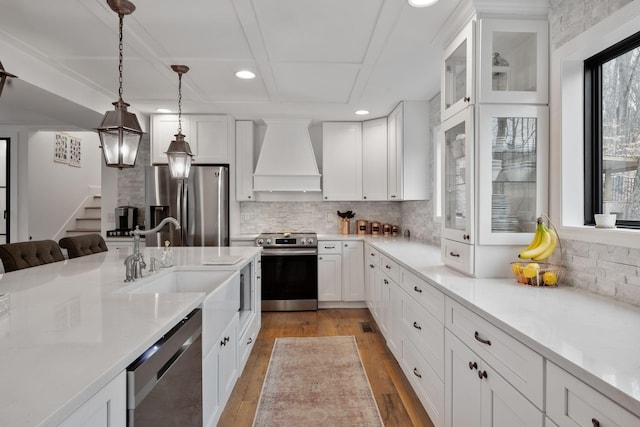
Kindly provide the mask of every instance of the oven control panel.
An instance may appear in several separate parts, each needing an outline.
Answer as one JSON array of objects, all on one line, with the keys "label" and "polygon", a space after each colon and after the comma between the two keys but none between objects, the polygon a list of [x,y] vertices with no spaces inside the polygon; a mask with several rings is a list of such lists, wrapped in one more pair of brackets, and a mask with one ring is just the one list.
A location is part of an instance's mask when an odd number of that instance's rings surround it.
[{"label": "oven control panel", "polygon": [[316,233],[264,233],[259,235],[255,242],[257,246],[272,248],[283,248],[306,247],[317,247],[317,237]]}]

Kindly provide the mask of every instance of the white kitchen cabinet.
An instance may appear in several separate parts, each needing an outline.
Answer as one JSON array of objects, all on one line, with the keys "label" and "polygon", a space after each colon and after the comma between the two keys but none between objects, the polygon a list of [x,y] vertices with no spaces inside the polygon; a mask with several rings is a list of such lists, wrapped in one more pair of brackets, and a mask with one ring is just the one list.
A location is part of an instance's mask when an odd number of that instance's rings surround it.
[{"label": "white kitchen cabinet", "polygon": [[124,427],[127,425],[126,392],[126,373],[124,370],[75,411],[58,426],[63,427],[83,427],[87,426],[98,427]]},{"label": "white kitchen cabinet", "polygon": [[575,427],[580,426],[607,427],[640,426],[640,419],[572,375],[551,362],[547,361],[546,366],[546,406],[547,414],[558,427]]},{"label": "white kitchen cabinet", "polygon": [[336,200],[362,200],[362,122],[324,122],[322,127],[323,131],[323,200],[331,201]]},{"label": "white kitchen cabinet", "polygon": [[342,255],[338,254],[318,254],[318,301],[342,301]]},{"label": "white kitchen cabinet", "polygon": [[216,425],[238,377],[237,337],[238,319],[237,312],[232,321],[228,323],[223,331],[214,344],[212,350],[203,358],[203,424],[208,427]]},{"label": "white kitchen cabinet", "polygon": [[[233,162],[235,139],[235,123],[232,117],[224,115],[182,115],[182,131],[186,140],[189,144],[194,155],[193,164],[228,164]],[[178,126],[178,115],[151,115],[151,164],[167,164],[166,150],[177,132]]]},{"label": "white kitchen cabinet", "polygon": [[364,246],[362,241],[318,241],[318,301],[324,301],[365,302],[365,283],[363,263],[364,255]]},{"label": "white kitchen cabinet", "polygon": [[444,53],[444,58],[442,62],[441,99],[441,104],[442,120],[444,121],[475,103],[474,88],[474,66],[473,61],[475,49],[475,21],[471,21],[460,32],[445,48]]},{"label": "white kitchen cabinet", "polygon": [[535,231],[537,215],[548,211],[547,201],[548,175],[548,106],[496,104],[494,105],[482,105],[478,107],[477,146],[477,171],[476,176],[479,182],[477,199],[478,205],[478,232],[477,240],[481,245],[492,244],[512,244],[527,245],[531,240]]},{"label": "white kitchen cabinet", "polygon": [[254,139],[255,125],[253,121],[236,121],[235,125],[236,131],[236,149],[235,153],[236,157],[236,201],[255,201],[253,190],[254,154]]},{"label": "white kitchen cabinet", "polygon": [[380,255],[377,249],[368,244],[365,244],[364,253],[365,296],[367,307],[376,321],[378,317],[377,309],[378,283],[377,279]]},{"label": "white kitchen cabinet", "polygon": [[387,118],[380,118],[374,120],[364,121],[362,124],[362,136],[363,140],[362,153],[362,200],[375,201],[387,200],[387,191],[388,179],[387,175],[388,165],[388,154],[387,149],[388,145]]},{"label": "white kitchen cabinet", "polygon": [[[246,364],[250,353],[256,341],[261,325],[261,256],[259,255],[253,259],[249,265],[241,270],[241,287],[244,291],[240,292],[240,304],[238,334],[238,371],[241,372]],[[246,280],[250,279],[249,288],[246,287]],[[249,278],[245,277],[247,274]]]},{"label": "white kitchen cabinet", "polygon": [[364,271],[363,267],[364,251],[364,245],[362,241],[343,241],[342,244],[342,299],[345,301],[365,301],[365,296]]},{"label": "white kitchen cabinet", "polygon": [[524,397],[493,368],[456,337],[452,332],[446,330],[445,337],[445,427],[466,427],[470,426],[491,427],[543,427],[543,413]]},{"label": "white kitchen cabinet", "polygon": [[387,118],[388,128],[388,182],[387,186],[388,200],[426,200],[430,198],[430,190],[432,183],[429,163],[430,147],[429,118],[429,104],[424,101],[403,101],[395,108]]},{"label": "white kitchen cabinet", "polygon": [[[424,407],[435,427],[444,427],[445,393],[444,384],[429,364],[424,360],[418,347],[410,339],[404,338],[403,345],[402,359],[400,359],[400,364],[403,369],[406,376]],[[476,422],[465,425],[470,426],[477,426]]]},{"label": "white kitchen cabinet", "polygon": [[513,18],[496,17],[488,13],[477,14],[445,48],[443,59],[442,94],[443,141],[441,193],[443,210],[442,259],[445,264],[474,277],[506,277],[510,276],[509,262],[534,236],[536,217],[548,210],[548,114],[548,23],[544,20],[517,19],[518,9],[516,4],[503,6],[513,12]]},{"label": "white kitchen cabinet", "polygon": [[503,103],[548,104],[548,24],[547,20],[499,19],[484,18],[479,20],[480,47],[477,58],[479,99],[479,103]]}]

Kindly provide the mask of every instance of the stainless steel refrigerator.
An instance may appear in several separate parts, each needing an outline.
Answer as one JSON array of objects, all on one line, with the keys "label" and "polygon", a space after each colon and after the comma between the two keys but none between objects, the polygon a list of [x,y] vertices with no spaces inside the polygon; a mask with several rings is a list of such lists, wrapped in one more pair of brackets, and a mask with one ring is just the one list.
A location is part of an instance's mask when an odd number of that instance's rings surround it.
[{"label": "stainless steel refrigerator", "polygon": [[181,229],[176,229],[172,224],[168,224],[163,231],[146,236],[146,247],[164,246],[164,242],[168,240],[172,246],[229,246],[229,172],[227,166],[214,166],[192,165],[188,180],[175,180],[170,177],[168,166],[148,166],[145,171],[145,195],[146,205],[145,210],[146,228],[151,229],[169,215],[175,218],[181,223]]}]

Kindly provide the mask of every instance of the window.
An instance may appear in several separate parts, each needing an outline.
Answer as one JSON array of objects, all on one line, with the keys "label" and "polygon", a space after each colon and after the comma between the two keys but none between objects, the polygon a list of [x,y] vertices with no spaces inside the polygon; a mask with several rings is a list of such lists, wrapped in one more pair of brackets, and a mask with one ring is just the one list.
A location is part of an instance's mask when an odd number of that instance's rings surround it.
[{"label": "window", "polygon": [[585,203],[584,218],[585,224],[594,224],[594,213],[612,213],[617,215],[617,227],[640,228],[640,33],[636,34],[585,60]]}]

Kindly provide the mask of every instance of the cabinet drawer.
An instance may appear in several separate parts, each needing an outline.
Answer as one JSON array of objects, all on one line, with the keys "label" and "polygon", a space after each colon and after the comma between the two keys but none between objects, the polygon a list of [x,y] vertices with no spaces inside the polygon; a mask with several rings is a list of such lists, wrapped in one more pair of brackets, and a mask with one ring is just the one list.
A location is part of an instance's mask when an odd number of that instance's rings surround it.
[{"label": "cabinet drawer", "polygon": [[402,279],[401,284],[405,291],[411,296],[431,314],[442,323],[444,323],[445,302],[445,298],[443,293],[437,290],[427,282],[419,278],[413,274],[403,269],[402,272]]},{"label": "cabinet drawer", "polygon": [[371,268],[379,268],[380,264],[380,254],[378,250],[369,245],[366,245],[365,250],[364,257],[365,263],[365,267],[368,266]]},{"label": "cabinet drawer", "polygon": [[390,258],[380,253],[380,267],[383,272],[392,280],[397,283],[400,283],[400,265]]},{"label": "cabinet drawer", "polygon": [[453,241],[446,239],[442,239],[441,244],[441,256],[443,263],[466,274],[473,275],[474,273],[474,258],[473,246],[468,244]]},{"label": "cabinet drawer", "polygon": [[341,254],[342,250],[341,241],[318,241],[318,254]]},{"label": "cabinet drawer", "polygon": [[435,426],[444,426],[444,414],[445,404],[444,399],[445,395],[444,384],[428,364],[420,355],[420,353],[412,343],[407,340],[403,340],[403,354],[402,367],[406,375],[432,421]]},{"label": "cabinet drawer", "polygon": [[510,383],[539,408],[543,408],[543,357],[487,321],[449,298],[446,298],[446,326],[463,342],[497,371]]},{"label": "cabinet drawer", "polygon": [[640,419],[561,368],[552,363],[547,361],[546,385],[547,389],[547,415],[560,427],[588,426],[597,425],[604,427],[617,427],[640,426]]},{"label": "cabinet drawer", "polygon": [[[402,307],[402,323],[405,339],[411,341],[438,376],[442,381],[444,378],[444,325],[410,297],[404,295]],[[399,290],[395,292],[403,292]]]}]

